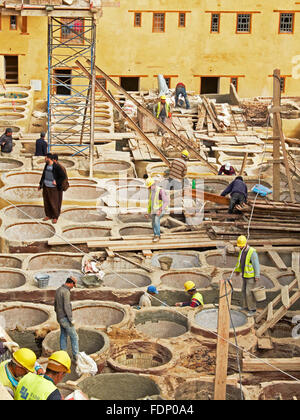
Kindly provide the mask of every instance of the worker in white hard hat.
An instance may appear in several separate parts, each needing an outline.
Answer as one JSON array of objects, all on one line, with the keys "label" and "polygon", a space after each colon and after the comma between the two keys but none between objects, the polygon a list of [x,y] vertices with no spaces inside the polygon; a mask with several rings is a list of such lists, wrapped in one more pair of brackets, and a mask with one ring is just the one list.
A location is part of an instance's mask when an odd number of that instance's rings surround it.
[{"label": "worker in white hard hat", "polygon": [[227,163],[221,166],[219,171],[218,174],[219,175],[223,175],[223,174],[228,176],[232,176],[236,175],[236,172],[233,166],[228,162]]},{"label": "worker in white hard hat", "polygon": [[[154,114],[158,120],[159,119],[162,123],[168,125],[170,124],[170,120],[172,116],[171,112],[171,108],[166,96],[162,95],[157,103],[154,108]],[[158,134],[164,134],[164,130],[160,127],[158,127]]]},{"label": "worker in white hard hat", "polygon": [[156,242],[160,240],[161,233],[160,226],[160,219],[165,213],[168,207],[169,201],[165,191],[163,188],[161,188],[153,178],[147,178],[146,182],[146,186],[149,190],[148,213],[145,217],[149,217],[151,215],[152,219],[153,237],[153,242]]},{"label": "worker in white hard hat", "polygon": [[179,302],[175,304],[175,306],[180,307],[184,307],[188,306],[193,308],[202,307],[203,310],[204,305],[203,296],[197,291],[195,283],[191,281],[187,281],[184,285],[185,291],[191,296],[191,300],[187,302]]},{"label": "worker in white hard hat", "polygon": [[71,359],[66,351],[61,350],[55,352],[49,357],[45,373],[43,376],[39,376],[29,373],[20,380],[15,393],[15,400],[63,400],[62,396],[57,388],[57,384],[61,382],[67,373],[71,373]]},{"label": "worker in white hard hat", "polygon": [[256,301],[253,294],[252,290],[256,287],[258,282],[260,278],[260,267],[258,255],[255,248],[249,246],[247,239],[244,235],[240,235],[237,240],[237,245],[240,249],[237,263],[235,269],[236,275],[242,274],[243,281],[242,292],[242,309],[248,311],[247,316],[251,317],[256,314]]}]

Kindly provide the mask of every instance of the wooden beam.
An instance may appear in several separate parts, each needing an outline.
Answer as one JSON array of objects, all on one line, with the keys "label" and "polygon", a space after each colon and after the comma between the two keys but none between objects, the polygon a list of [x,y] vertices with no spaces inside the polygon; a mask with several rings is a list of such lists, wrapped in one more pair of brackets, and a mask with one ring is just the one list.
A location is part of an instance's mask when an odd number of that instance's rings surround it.
[{"label": "wooden beam", "polygon": [[[280,163],[276,163],[281,159],[280,150],[280,139],[279,141],[280,132],[277,119],[274,117],[273,126],[273,157],[274,161],[273,166],[273,198],[276,202],[280,200],[280,177],[281,179],[280,170]],[[273,73],[273,107],[280,107],[281,98],[280,79],[280,69],[275,69]]]},{"label": "wooden beam", "polygon": [[245,155],[243,161],[242,166],[240,170],[239,175],[242,176],[244,172],[246,165],[248,157],[248,152],[245,152]]},{"label": "wooden beam", "polygon": [[268,254],[271,258],[279,270],[286,270],[287,268],[285,264],[278,253],[275,251],[267,251]]},{"label": "wooden beam", "polygon": [[292,358],[269,358],[259,359],[243,358],[243,372],[270,372],[279,369],[283,371],[298,372],[300,371],[300,357],[296,357]]},{"label": "wooden beam", "polygon": [[222,279],[220,282],[220,294],[218,314],[218,336],[217,340],[216,361],[215,381],[214,392],[214,400],[226,400],[226,391],[227,373],[228,363],[229,341],[230,315],[231,293],[228,293],[232,290],[227,282]]}]

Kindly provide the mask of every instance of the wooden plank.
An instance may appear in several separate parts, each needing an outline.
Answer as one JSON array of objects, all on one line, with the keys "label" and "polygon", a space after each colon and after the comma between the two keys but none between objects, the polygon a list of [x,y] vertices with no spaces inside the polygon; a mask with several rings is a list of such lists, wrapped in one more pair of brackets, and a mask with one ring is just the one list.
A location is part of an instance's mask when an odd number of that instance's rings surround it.
[{"label": "wooden plank", "polygon": [[287,268],[285,264],[278,253],[274,251],[267,251],[268,254],[271,258],[279,270],[286,270]]},{"label": "wooden plank", "polygon": [[[273,73],[273,106],[276,107],[280,106],[281,91],[280,82],[280,69],[275,69]],[[273,196],[274,200],[280,200],[280,182],[281,178],[280,169],[280,163],[275,163],[274,161],[273,166]],[[273,138],[274,136],[273,145],[273,158],[275,162],[281,158],[280,150],[280,146],[279,133],[280,129],[278,124],[278,120],[274,117],[273,130]]]},{"label": "wooden plank", "polygon": [[243,372],[270,372],[278,369],[289,372],[300,372],[300,357],[293,358],[269,358],[259,359],[243,358]]},{"label": "wooden plank", "polygon": [[241,176],[243,175],[246,165],[248,157],[248,152],[246,152],[244,157],[243,161],[239,174]]},{"label": "wooden plank", "polygon": [[216,355],[216,369],[215,373],[214,396],[214,400],[226,400],[226,388],[227,374],[228,364],[229,342],[230,316],[231,293],[227,294],[231,288],[228,283],[226,288],[226,281],[222,280],[220,282],[219,302],[218,317],[218,333]]},{"label": "wooden plank", "polygon": [[267,307],[267,321],[271,321],[272,320],[274,315],[273,310],[273,304],[274,303],[270,302]]},{"label": "wooden plank", "polygon": [[284,286],[282,286],[281,291],[281,300],[283,305],[287,310],[290,306],[290,301],[288,285]]},{"label": "wooden plank", "polygon": [[299,273],[300,271],[300,252],[292,252],[292,269],[295,273]]}]

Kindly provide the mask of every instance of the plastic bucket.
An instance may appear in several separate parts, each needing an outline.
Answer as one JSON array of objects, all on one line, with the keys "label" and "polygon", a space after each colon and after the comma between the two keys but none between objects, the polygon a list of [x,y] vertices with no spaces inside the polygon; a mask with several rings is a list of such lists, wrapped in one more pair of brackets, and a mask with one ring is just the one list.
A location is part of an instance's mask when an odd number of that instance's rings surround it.
[{"label": "plastic bucket", "polygon": [[172,266],[173,259],[170,257],[160,257],[158,260],[160,264],[160,266],[163,271],[167,271],[170,270],[171,264]]},{"label": "plastic bucket", "polygon": [[262,302],[262,301],[266,300],[266,290],[264,286],[253,289],[253,293],[256,301],[258,302]]},{"label": "plastic bucket", "polygon": [[38,283],[38,287],[42,289],[48,287],[50,276],[47,274],[37,274],[36,276],[35,274],[35,279]]}]

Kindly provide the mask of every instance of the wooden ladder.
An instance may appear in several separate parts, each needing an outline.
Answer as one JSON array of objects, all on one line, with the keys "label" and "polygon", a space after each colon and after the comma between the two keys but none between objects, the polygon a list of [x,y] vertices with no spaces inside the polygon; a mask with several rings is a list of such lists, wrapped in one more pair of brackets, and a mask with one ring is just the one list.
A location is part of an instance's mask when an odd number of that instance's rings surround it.
[{"label": "wooden ladder", "polygon": [[[299,273],[296,273],[296,279],[288,285],[282,287],[281,292],[273,301],[268,304],[268,305],[258,317],[256,317],[256,324],[262,320],[267,316],[266,320],[259,328],[256,333],[257,336],[260,337],[270,328],[271,328],[286,314],[289,309],[300,297],[300,277]],[[273,309],[280,303],[281,300],[282,304],[278,310]],[[290,297],[290,293],[295,286],[298,287]]]}]

